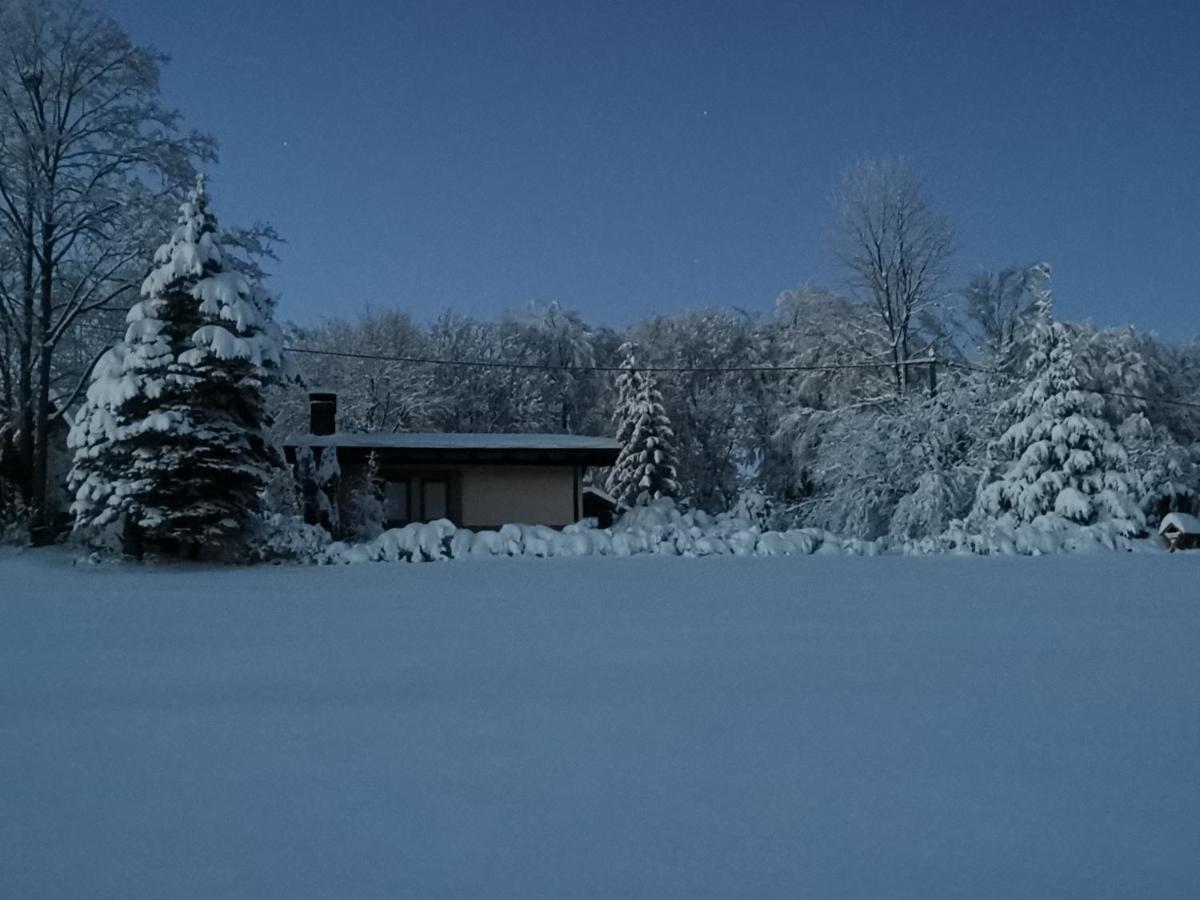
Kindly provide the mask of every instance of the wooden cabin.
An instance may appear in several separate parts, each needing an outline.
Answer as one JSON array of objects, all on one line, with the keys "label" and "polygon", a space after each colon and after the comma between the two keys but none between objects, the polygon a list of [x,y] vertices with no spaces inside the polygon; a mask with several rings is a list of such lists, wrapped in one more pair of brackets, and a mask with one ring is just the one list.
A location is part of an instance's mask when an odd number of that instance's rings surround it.
[{"label": "wooden cabin", "polygon": [[610,438],[554,434],[412,433],[342,433],[336,427],[336,395],[316,392],[310,396],[310,433],[286,438],[283,450],[292,463],[299,448],[308,447],[318,460],[324,453],[335,452],[344,482],[362,481],[372,455],[383,490],[387,527],[395,527],[446,518],[458,526],[475,530],[492,529],[508,523],[534,524],[561,527],[584,518],[583,476],[589,467],[609,467],[615,462],[621,446]]}]

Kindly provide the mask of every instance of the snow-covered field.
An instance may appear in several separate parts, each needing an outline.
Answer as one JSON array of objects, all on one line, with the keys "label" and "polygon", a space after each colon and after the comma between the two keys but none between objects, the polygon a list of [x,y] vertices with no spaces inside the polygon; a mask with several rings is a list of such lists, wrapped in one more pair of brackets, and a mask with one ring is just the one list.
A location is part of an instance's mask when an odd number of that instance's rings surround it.
[{"label": "snow-covered field", "polygon": [[481,561],[410,566],[142,569],[113,566],[73,568],[65,555],[0,555],[0,897],[961,896],[1194,897],[1200,895],[1200,554],[1017,558],[582,559]]}]

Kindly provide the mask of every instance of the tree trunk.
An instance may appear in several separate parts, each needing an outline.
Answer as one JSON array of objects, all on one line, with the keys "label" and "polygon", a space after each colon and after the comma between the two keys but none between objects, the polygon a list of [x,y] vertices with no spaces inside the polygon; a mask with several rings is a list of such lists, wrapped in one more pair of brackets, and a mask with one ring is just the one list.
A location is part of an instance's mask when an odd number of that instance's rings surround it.
[{"label": "tree trunk", "polygon": [[18,449],[21,471],[19,486],[25,504],[32,503],[33,481],[33,463],[35,439],[35,426],[33,380],[34,293],[34,249],[32,241],[32,205],[27,209],[24,223],[26,243],[22,250],[22,317],[18,339],[18,359],[19,369],[17,402],[20,412],[20,439]]},{"label": "tree trunk", "polygon": [[144,559],[144,533],[140,526],[129,517],[127,512],[122,533],[122,550],[125,555],[138,560]]},{"label": "tree trunk", "polygon": [[32,472],[32,496],[33,518],[31,525],[32,543],[36,546],[48,544],[53,540],[53,514],[49,507],[49,454],[51,406],[50,401],[50,385],[52,374],[52,349],[50,337],[53,313],[53,258],[54,246],[52,225],[43,223],[40,268],[40,306],[38,319],[40,343],[38,366],[38,388],[35,411],[36,419],[36,438]]},{"label": "tree trunk", "polygon": [[7,326],[3,331],[3,350],[0,356],[0,394],[0,409],[4,410],[10,419],[15,421],[17,406],[14,401],[13,385],[12,350],[13,333]]}]

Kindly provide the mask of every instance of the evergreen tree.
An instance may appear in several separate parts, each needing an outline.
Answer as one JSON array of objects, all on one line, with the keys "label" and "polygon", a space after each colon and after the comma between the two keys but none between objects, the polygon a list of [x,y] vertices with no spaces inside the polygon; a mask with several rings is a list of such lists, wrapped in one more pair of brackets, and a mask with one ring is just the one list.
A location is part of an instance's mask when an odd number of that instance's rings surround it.
[{"label": "evergreen tree", "polygon": [[672,428],[663,407],[661,394],[652,375],[637,368],[633,345],[625,344],[620,348],[624,358],[616,382],[618,397],[615,418],[617,425],[617,439],[622,448],[608,480],[607,489],[619,504],[628,507],[646,504],[655,499],[677,497],[678,490]]},{"label": "evergreen tree", "polygon": [[1134,534],[1144,526],[1144,518],[1137,505],[1125,448],[1105,417],[1105,397],[1083,386],[1068,327],[1052,318],[1048,295],[1039,300],[1037,317],[1031,334],[1025,384],[1016,397],[1004,405],[1002,413],[1015,420],[996,445],[1007,460],[1003,473],[980,491],[975,514],[1016,522],[1031,522],[1043,515],[1054,515],[1079,524],[1115,522],[1123,533]]},{"label": "evergreen tree", "polygon": [[127,549],[136,549],[142,536],[168,550],[197,552],[203,544],[224,544],[241,534],[260,509],[260,495],[280,461],[264,433],[263,387],[282,365],[280,331],[272,320],[272,299],[243,274],[225,268],[202,179],[180,208],[176,229],[155,254],[153,268],[141,286],[142,299],[128,312],[126,339],[109,350],[98,364],[69,440],[76,457],[70,477],[77,528],[103,527],[124,518]]}]

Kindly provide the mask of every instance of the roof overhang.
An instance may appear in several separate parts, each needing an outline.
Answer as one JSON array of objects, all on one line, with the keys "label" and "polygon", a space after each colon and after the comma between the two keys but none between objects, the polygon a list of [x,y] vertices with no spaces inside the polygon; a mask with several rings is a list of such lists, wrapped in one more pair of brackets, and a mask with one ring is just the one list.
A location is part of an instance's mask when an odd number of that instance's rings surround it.
[{"label": "roof overhang", "polygon": [[607,438],[569,435],[503,434],[392,434],[340,433],[332,435],[299,435],[290,437],[281,442],[286,450],[294,451],[298,447],[322,448],[335,447],[340,461],[346,462],[364,460],[374,452],[381,463],[412,465],[453,464],[479,464],[612,466],[620,453],[620,444]]}]

